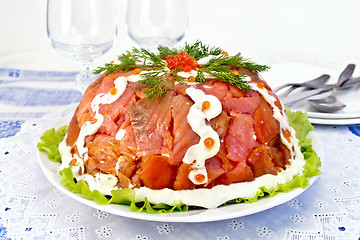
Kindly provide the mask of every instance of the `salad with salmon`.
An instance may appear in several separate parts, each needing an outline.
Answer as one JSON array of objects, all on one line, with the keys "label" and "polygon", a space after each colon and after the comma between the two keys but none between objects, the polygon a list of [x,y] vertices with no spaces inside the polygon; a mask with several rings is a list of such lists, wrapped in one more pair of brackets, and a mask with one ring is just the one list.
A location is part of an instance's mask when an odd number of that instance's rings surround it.
[{"label": "salad with salmon", "polygon": [[260,74],[270,67],[257,64],[239,54],[230,55],[220,48],[208,46],[199,41],[179,49],[159,46],[157,53],[135,48],[119,56],[118,60],[97,69],[99,76],[86,90],[68,126],[46,131],[38,145],[39,150],[47,152],[50,160],[58,161],[63,184],[71,191],[80,193],[100,204],[116,203],[130,205],[131,211],[146,211],[150,213],[185,211],[194,208],[215,208],[225,204],[251,202],[268,195],[272,196],[279,192],[287,192],[293,188],[310,186],[307,178],[320,174],[319,168],[321,163],[306,135],[313,127],[302,112],[292,112],[284,106]]}]

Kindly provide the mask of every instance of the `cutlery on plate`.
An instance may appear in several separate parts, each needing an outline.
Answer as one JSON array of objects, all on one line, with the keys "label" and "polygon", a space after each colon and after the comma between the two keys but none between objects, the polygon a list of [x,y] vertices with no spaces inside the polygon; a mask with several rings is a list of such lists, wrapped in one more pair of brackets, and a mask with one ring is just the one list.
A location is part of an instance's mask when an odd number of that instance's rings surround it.
[{"label": "cutlery on plate", "polygon": [[343,83],[349,80],[353,73],[355,68],[355,64],[349,64],[340,75],[338,81],[332,89],[330,95],[327,97],[320,99],[312,99],[308,100],[308,103],[313,107],[318,110],[322,112],[335,112],[340,110],[347,106],[345,104],[338,100],[336,96],[337,92],[340,88]]},{"label": "cutlery on plate", "polygon": [[[289,105],[293,104],[298,101],[314,96],[333,90],[334,84],[330,84],[332,85],[325,85],[321,88],[312,90],[304,91],[287,96],[282,98],[280,96],[282,103],[289,106]],[[360,77],[356,77],[358,78],[352,78],[342,84],[340,87],[341,90],[344,89],[360,84]]]},{"label": "cutlery on plate", "polygon": [[306,82],[298,83],[290,83],[284,84],[278,87],[273,90],[275,92],[277,92],[282,89],[286,87],[290,87],[289,89],[280,95],[280,97],[284,97],[290,94],[291,92],[300,87],[311,88],[319,88],[321,87],[329,80],[330,76],[331,75],[325,74],[322,75],[314,79],[310,80]]}]

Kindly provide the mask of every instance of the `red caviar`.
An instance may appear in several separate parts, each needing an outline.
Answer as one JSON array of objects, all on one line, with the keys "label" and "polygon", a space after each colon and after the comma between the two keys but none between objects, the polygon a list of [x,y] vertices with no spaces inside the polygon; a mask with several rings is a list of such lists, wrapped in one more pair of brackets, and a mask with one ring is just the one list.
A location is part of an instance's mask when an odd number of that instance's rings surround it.
[{"label": "red caviar", "polygon": [[231,72],[233,75],[239,75],[239,72],[235,70]]},{"label": "red caviar", "polygon": [[204,101],[202,104],[202,110],[208,110],[209,109],[211,105],[209,101]]},{"label": "red caviar", "polygon": [[74,158],[73,158],[70,163],[71,166],[77,166],[77,160]]},{"label": "red caviar", "polygon": [[291,131],[290,133],[289,129],[287,129],[283,130],[285,129],[282,130],[284,137],[288,140],[286,141],[291,142]]},{"label": "red caviar", "polygon": [[257,84],[257,88],[258,87],[261,89],[263,89],[265,86],[264,82],[258,82]]},{"label": "red caviar", "polygon": [[135,75],[139,75],[141,73],[141,69],[137,68],[136,67],[133,71],[134,76]]},{"label": "red caviar", "polygon": [[99,119],[93,118],[90,122],[91,124],[95,124],[98,120]]},{"label": "red caviar", "polygon": [[195,76],[192,76],[188,77],[188,82],[192,83],[195,82],[195,78],[196,80]]},{"label": "red caviar", "polygon": [[213,138],[209,137],[204,140],[204,144],[206,148],[212,148],[214,146],[215,142],[215,140]]},{"label": "red caviar", "polygon": [[166,58],[166,62],[170,70],[173,70],[179,67],[181,67],[181,70],[179,71],[189,72],[194,69],[196,69],[198,65],[196,60],[188,54],[184,52],[181,52],[174,56],[168,55]]},{"label": "red caviar", "polygon": [[282,110],[282,106],[280,102],[281,101],[276,100],[275,102],[274,100],[274,105],[280,109],[281,110]]},{"label": "red caviar", "polygon": [[197,174],[195,177],[196,181],[200,182],[200,183],[204,181],[205,181],[205,176],[202,174]]},{"label": "red caviar", "polygon": [[118,90],[117,89],[116,87],[112,87],[110,90],[110,94],[112,95],[116,95]]}]

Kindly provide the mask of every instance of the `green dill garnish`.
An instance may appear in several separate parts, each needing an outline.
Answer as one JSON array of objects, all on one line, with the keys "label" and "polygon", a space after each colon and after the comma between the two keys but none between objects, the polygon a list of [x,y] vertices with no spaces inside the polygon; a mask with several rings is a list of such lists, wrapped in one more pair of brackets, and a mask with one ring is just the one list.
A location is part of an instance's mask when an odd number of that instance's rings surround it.
[{"label": "green dill garnish", "polygon": [[229,83],[236,86],[241,89],[245,91],[247,91],[251,90],[250,86],[249,86],[247,81],[243,80],[247,75],[248,74],[242,73],[236,75],[231,73],[223,72],[213,72],[212,75],[216,77],[221,81]]},{"label": "green dill garnish", "polygon": [[160,96],[173,88],[170,82],[175,81],[183,84],[187,84],[187,79],[176,74],[181,71],[181,66],[175,69],[171,70],[167,68],[166,57],[170,55],[174,56],[184,51],[196,60],[209,56],[213,56],[208,62],[193,70],[197,72],[194,80],[198,83],[206,83],[207,80],[206,75],[210,74],[220,80],[234,85],[241,89],[247,91],[251,89],[247,81],[244,80],[247,74],[243,73],[235,74],[230,69],[247,69],[252,72],[261,72],[266,71],[270,68],[265,65],[259,65],[246,58],[242,57],[240,53],[233,56],[229,56],[221,53],[225,52],[221,48],[215,47],[210,47],[204,44],[200,41],[197,41],[193,44],[186,43],[183,48],[171,48],[164,46],[159,46],[157,55],[143,48],[139,49],[135,48],[119,56],[118,59],[120,63],[108,63],[103,67],[99,67],[93,72],[96,74],[103,72],[109,74],[115,71],[121,71],[126,72],[136,68],[145,69],[152,69],[140,74],[141,79],[139,82],[144,85],[147,96],[151,99],[157,96]]},{"label": "green dill garnish", "polygon": [[139,49],[133,48],[131,52],[127,51],[126,53],[122,54],[117,58],[120,64],[112,63],[105,64],[105,67],[98,67],[93,73],[98,74],[105,71],[105,74],[109,74],[115,71],[123,71],[125,72],[131,69],[136,68],[144,68],[148,67],[153,68],[163,68],[166,66],[166,62],[157,55],[143,48]]},{"label": "green dill garnish", "polygon": [[162,95],[173,88],[168,81],[167,81],[170,75],[168,71],[166,71],[163,69],[153,69],[152,71],[145,73],[141,74],[141,79],[139,82],[145,85],[145,92],[149,99],[151,99],[157,96],[161,96]]},{"label": "green dill garnish", "polygon": [[220,48],[216,47],[208,47],[210,46],[204,44],[200,41],[196,41],[195,43],[191,45],[187,43],[184,44],[186,45],[182,48],[177,49],[175,48],[170,49],[169,47],[163,46],[159,46],[158,48],[159,56],[164,60],[166,56],[171,55],[176,55],[182,51],[187,53],[191,56],[196,60],[198,60],[204,57],[211,55],[218,55],[222,53],[224,51]]},{"label": "green dill garnish", "polygon": [[169,78],[173,78],[173,80],[178,82],[182,84],[186,84],[186,78],[182,77],[175,74],[180,70],[176,69],[172,71],[170,71],[166,69],[160,68],[155,68],[157,69],[152,69],[152,71],[147,72],[140,75],[141,79],[139,82],[145,85],[145,93],[148,97],[150,99],[154,98],[154,97],[163,95],[165,93],[173,88],[173,86],[168,82]]},{"label": "green dill garnish", "polygon": [[210,60],[209,63],[204,65],[204,67],[213,68],[219,66],[232,66],[238,68],[244,68],[254,72],[261,72],[266,71],[270,68],[269,67],[265,65],[260,65],[256,64],[248,59],[243,58],[239,52],[238,54],[237,54],[233,56],[229,56],[222,54],[215,57]]},{"label": "green dill garnish", "polygon": [[198,69],[197,74],[195,78],[195,81],[199,83],[206,83],[206,79],[203,73],[205,71],[199,71]]}]

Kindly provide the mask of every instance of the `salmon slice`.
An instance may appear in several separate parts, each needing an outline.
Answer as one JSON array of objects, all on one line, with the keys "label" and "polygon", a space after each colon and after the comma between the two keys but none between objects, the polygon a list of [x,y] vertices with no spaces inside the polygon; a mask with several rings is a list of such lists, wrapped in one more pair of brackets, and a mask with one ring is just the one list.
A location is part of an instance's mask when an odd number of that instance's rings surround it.
[{"label": "salmon slice", "polygon": [[191,170],[191,166],[190,165],[186,163],[182,163],[178,168],[177,172],[176,177],[173,188],[175,190],[182,190],[193,189],[195,188],[195,184],[190,180],[188,176]]},{"label": "salmon slice", "polygon": [[143,184],[147,187],[152,189],[156,189],[171,188],[173,184],[175,177],[175,170],[174,166],[170,165],[168,162],[168,157],[157,155],[148,155],[142,158],[140,178]]},{"label": "salmon slice", "polygon": [[229,91],[226,95],[226,97],[236,98],[240,98],[245,96],[246,95],[246,91],[243,90],[233,85],[229,84],[228,87],[229,87]]},{"label": "salmon slice", "polygon": [[136,101],[134,92],[131,88],[127,88],[123,94],[114,102],[110,104],[105,104],[100,106],[99,112],[104,116],[104,120],[102,125],[101,126],[98,131],[99,133],[103,133],[108,135],[115,136],[117,132],[121,127],[122,126],[118,126],[124,122],[118,122],[118,118],[127,119],[125,118],[130,119],[129,114],[127,110],[127,107],[131,105]]},{"label": "salmon slice", "polygon": [[237,164],[231,171],[224,174],[216,180],[218,185],[219,184],[223,184],[228,185],[232,183],[251,181],[255,179],[254,175],[250,166],[247,165],[245,161],[242,161],[237,163]]},{"label": "salmon slice", "polygon": [[200,89],[206,93],[204,94],[207,94],[215,96],[221,101],[223,100],[225,96],[229,93],[229,84],[224,82],[218,81],[210,81],[205,85],[199,86],[199,90]]},{"label": "salmon slice", "polygon": [[222,167],[222,163],[221,159],[216,156],[206,160],[205,165],[208,176],[208,180],[207,187],[209,187],[213,186],[213,181],[223,174],[225,173],[225,171]]},{"label": "salmon slice", "polygon": [[268,143],[269,149],[269,153],[272,157],[273,159],[273,163],[274,163],[276,167],[280,167],[284,169],[287,163],[288,165],[289,161],[289,160],[291,156],[290,151],[280,140],[280,138],[275,138],[274,140]]},{"label": "salmon slice", "polygon": [[91,138],[86,138],[85,142],[89,150],[88,151],[89,157],[93,157],[94,158],[99,159],[99,161],[103,161],[107,162],[114,161],[116,162],[120,155],[120,153],[118,150],[118,144],[114,137],[103,134],[96,134],[92,141]]},{"label": "salmon slice", "polygon": [[146,98],[138,101],[133,104],[128,108],[130,117],[131,124],[133,129],[137,148],[137,155],[142,156],[157,154],[170,154],[173,144],[172,136],[170,132],[171,112],[171,106],[170,104],[173,97],[171,93],[169,93],[163,97],[150,100]]},{"label": "salmon slice", "polygon": [[230,160],[238,162],[239,161],[246,161],[250,152],[260,144],[254,139],[253,120],[251,116],[246,114],[236,114],[230,121],[229,130],[228,128],[227,134],[224,140],[225,145],[227,152],[227,156]]},{"label": "salmon slice", "polygon": [[225,136],[227,132],[229,125],[230,117],[225,113],[227,112],[222,111],[217,117],[210,120],[210,125],[218,134],[221,141]]},{"label": "salmon slice", "polygon": [[274,119],[272,109],[271,107],[261,95],[261,102],[259,107],[255,110],[254,115],[254,130],[257,137],[257,140],[261,143],[266,143],[270,141],[276,137],[280,130],[279,131],[280,126],[278,121]]},{"label": "salmon slice", "polygon": [[269,153],[269,147],[265,145],[262,145],[253,150],[249,157],[248,161],[251,166],[253,172],[255,177],[257,177],[261,176],[265,174],[272,174],[276,175],[280,169],[276,167],[275,166],[273,162],[273,158]]},{"label": "salmon slice", "polygon": [[225,97],[223,101],[223,105],[224,109],[228,112],[232,112],[244,114],[248,114],[252,116],[257,108],[258,108],[260,104],[260,100],[259,95],[253,95],[255,96],[247,97],[235,98]]}]

